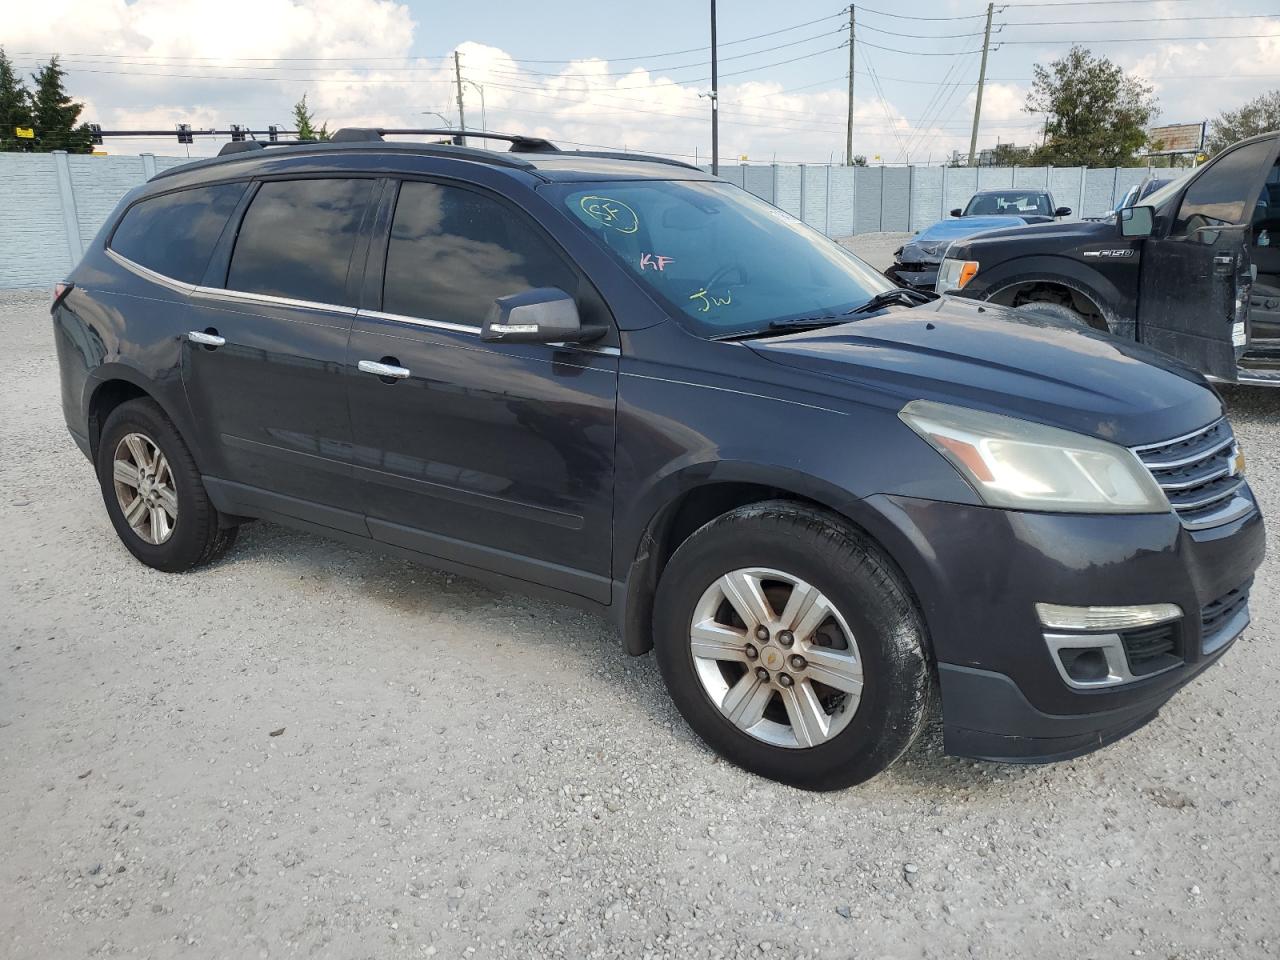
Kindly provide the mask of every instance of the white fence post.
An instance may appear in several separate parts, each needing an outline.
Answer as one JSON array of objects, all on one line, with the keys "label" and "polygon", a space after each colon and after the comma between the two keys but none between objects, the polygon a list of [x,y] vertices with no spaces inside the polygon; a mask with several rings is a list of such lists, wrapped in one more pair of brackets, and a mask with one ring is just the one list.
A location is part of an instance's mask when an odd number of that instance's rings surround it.
[{"label": "white fence post", "polygon": [[141,160],[143,169],[144,179],[148,181],[155,176],[157,171],[155,154],[150,153],[142,153]]},{"label": "white fence post", "polygon": [[1088,166],[1081,166],[1080,170],[1079,193],[1078,203],[1076,209],[1077,216],[1081,218],[1085,216],[1084,208],[1086,200],[1086,186]]},{"label": "white fence post", "polygon": [[57,177],[64,230],[66,235],[69,255],[73,266],[78,263],[83,254],[83,248],[67,151],[52,151]]}]

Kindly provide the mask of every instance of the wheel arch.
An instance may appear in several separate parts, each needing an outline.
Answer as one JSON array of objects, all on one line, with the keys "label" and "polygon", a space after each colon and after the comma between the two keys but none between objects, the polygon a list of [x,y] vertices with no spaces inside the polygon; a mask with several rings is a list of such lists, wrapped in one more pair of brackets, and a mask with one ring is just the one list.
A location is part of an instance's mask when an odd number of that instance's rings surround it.
[{"label": "wheel arch", "polygon": [[[653,647],[653,605],[659,579],[670,557],[699,527],[739,507],[770,500],[786,500],[833,516],[870,540],[897,570],[918,608],[921,604],[910,576],[896,555],[902,545],[886,543],[886,536],[892,537],[895,528],[883,522],[874,509],[849,492],[823,479],[794,470],[773,470],[756,465],[716,463],[715,476],[663,486],[665,493],[647,513],[647,519],[622,556],[627,571],[620,621],[626,653],[637,656],[645,654]],[[704,471],[690,467],[690,473],[701,475]]]},{"label": "wheel arch", "polygon": [[[154,401],[187,439],[190,435],[185,424],[185,418],[166,401],[161,391],[136,369],[123,364],[106,364],[96,369],[86,382],[83,401],[91,453],[95,461],[104,422],[119,405],[134,399],[148,399]],[[193,447],[193,456],[199,457]]]},{"label": "wheel arch", "polygon": [[[1080,298],[1095,308],[1097,314],[1106,322],[1107,332],[1132,338],[1133,320],[1122,315],[1122,310],[1128,298],[1107,278],[1068,257],[1058,256],[1036,256],[1013,259],[999,264],[985,277],[979,272],[979,278],[984,281],[982,289],[973,293],[974,298],[1010,306],[1017,292],[1040,285],[1057,288],[1073,298]],[[981,260],[979,251],[974,254]]]}]

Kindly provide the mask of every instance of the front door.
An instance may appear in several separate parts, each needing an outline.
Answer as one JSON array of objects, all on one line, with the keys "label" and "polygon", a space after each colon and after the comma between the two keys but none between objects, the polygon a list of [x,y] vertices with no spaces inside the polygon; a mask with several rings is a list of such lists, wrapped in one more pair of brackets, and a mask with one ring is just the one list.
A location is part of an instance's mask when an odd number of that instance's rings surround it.
[{"label": "front door", "polygon": [[378,310],[361,310],[354,323],[348,354],[348,377],[356,480],[373,537],[445,559],[604,601],[609,598],[615,410],[618,372],[617,349],[481,342],[480,325],[495,298],[537,287],[558,287],[576,296],[585,322],[611,322],[599,297],[539,226],[498,197],[456,184],[406,180],[399,188],[385,248],[376,240],[369,256],[371,272],[385,249],[385,278]]},{"label": "front door", "polygon": [[1277,141],[1273,138],[1246,143],[1223,154],[1193,178],[1168,215],[1170,222],[1162,232],[1145,240],[1142,254],[1139,305],[1139,337],[1143,342],[1221,380],[1236,381],[1238,360],[1248,345],[1248,315],[1252,270],[1249,257],[1250,225],[1259,191],[1276,156]]},{"label": "front door", "polygon": [[346,352],[360,282],[350,270],[367,215],[371,219],[376,180],[320,178],[263,182],[250,202],[231,253],[225,288],[200,288],[191,296],[190,329],[182,373],[204,448],[212,452],[211,481],[228,499],[356,533],[364,533],[351,476],[351,431],[344,380]]}]

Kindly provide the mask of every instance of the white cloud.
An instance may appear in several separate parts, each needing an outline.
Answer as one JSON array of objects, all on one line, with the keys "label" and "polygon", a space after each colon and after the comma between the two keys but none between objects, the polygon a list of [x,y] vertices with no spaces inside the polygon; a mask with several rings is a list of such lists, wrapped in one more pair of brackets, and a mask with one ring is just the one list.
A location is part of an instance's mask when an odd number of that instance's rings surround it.
[{"label": "white cloud", "polygon": [[[315,116],[333,129],[344,125],[414,127],[439,125],[436,113],[457,117],[452,56],[429,60],[409,58],[417,25],[408,7],[394,0],[52,0],[39,2],[0,3],[0,35],[12,57],[28,69],[53,50],[63,54],[72,94],[91,105],[83,117],[111,128],[170,128],[182,121],[198,127],[289,125],[292,105],[305,91]],[[634,70],[600,59],[582,59],[559,68],[519,63],[506,51],[476,41],[461,44],[468,126],[479,126],[482,110],[478,84],[484,87],[484,110],[489,128],[539,135],[560,142],[663,152],[707,161],[710,109],[705,82],[673,81],[699,71]],[[845,146],[845,81],[789,92],[782,83],[733,78],[721,87],[721,157],[728,163],[745,154],[753,161],[839,162]],[[930,101],[934,87],[888,83],[889,94],[914,108],[879,100],[868,77],[858,76],[853,151],[874,158],[937,162],[954,149],[967,150],[974,92],[967,82]],[[1164,44],[1145,57],[1115,57],[1128,69],[1152,76],[1200,73],[1240,75],[1235,81],[1202,83],[1157,81],[1166,118],[1196,119],[1250,98],[1265,88],[1244,74],[1274,72],[1280,59],[1280,37],[1263,40]],[[1026,88],[1018,83],[988,83],[984,95],[981,143],[1035,141],[1038,120],[1022,111]],[[116,152],[180,152],[174,138],[108,144]],[[204,140],[191,153],[213,153],[219,145]]]}]

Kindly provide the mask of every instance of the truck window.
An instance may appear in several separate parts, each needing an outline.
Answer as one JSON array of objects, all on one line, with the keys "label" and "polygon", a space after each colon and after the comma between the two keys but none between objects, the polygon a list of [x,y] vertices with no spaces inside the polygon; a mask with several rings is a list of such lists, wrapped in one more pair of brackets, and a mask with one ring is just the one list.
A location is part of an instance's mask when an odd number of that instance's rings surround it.
[{"label": "truck window", "polygon": [[1200,227],[1233,225],[1247,222],[1253,212],[1259,175],[1274,146],[1273,141],[1265,140],[1238,148],[1225,155],[1189,186],[1181,202],[1172,232],[1176,236],[1189,236]]},{"label": "truck window", "polygon": [[330,304],[345,304],[348,271],[355,240],[375,182],[370,179],[307,179],[264,182],[250,205],[240,229],[227,278],[227,289]]},{"label": "truck window", "polygon": [[130,207],[112,235],[109,246],[115,252],[138,264],[172,279],[191,284],[200,284],[218,239],[244,193],[246,184],[242,182],[213,185],[179,191],[143,200]]}]

